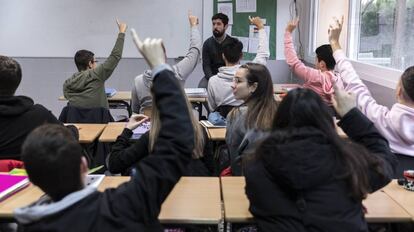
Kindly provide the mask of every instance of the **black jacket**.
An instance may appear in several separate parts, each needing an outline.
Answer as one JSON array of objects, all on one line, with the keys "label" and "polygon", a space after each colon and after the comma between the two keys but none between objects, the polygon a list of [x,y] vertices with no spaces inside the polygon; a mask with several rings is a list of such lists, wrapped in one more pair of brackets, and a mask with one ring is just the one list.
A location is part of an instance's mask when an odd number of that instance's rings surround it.
[{"label": "black jacket", "polygon": [[8,97],[0,97],[0,159],[6,158],[19,159],[20,161],[20,156],[21,146],[28,134],[37,127],[46,123],[50,123],[61,124],[51,112],[41,105],[37,104],[34,104],[33,100],[24,96],[10,96]]},{"label": "black jacket", "polygon": [[[131,144],[130,139],[133,133],[129,128],[125,128],[121,134],[117,138],[116,142],[113,145],[112,143],[111,152],[109,156],[107,165],[108,169],[111,173],[119,173],[128,174],[128,170],[135,164],[145,157],[149,155],[149,132],[147,132],[138,139]],[[183,174],[185,176],[209,176],[210,172],[209,171],[201,159],[192,159]]]},{"label": "black jacket", "polygon": [[[36,206],[18,209],[15,213],[15,217],[23,227],[24,231],[146,231],[162,231],[162,227],[159,222],[158,217],[161,205],[181,176],[190,159],[193,148],[194,134],[185,98],[180,89],[180,85],[172,72],[164,70],[154,78],[153,91],[160,114],[160,119],[162,123],[158,138],[153,153],[141,160],[136,167],[136,173],[130,181],[114,189],[108,189],[104,192],[90,191],[90,186],[67,196],[58,202],[50,202],[50,206],[44,204],[36,210]],[[181,136],[175,136],[178,130]]]},{"label": "black jacket", "polygon": [[[287,143],[267,144],[274,147],[272,154],[262,154],[259,158],[247,163],[245,170],[246,184],[246,193],[250,201],[250,211],[254,216],[258,224],[260,231],[292,231],[303,232],[308,231],[345,232],[368,231],[362,208],[361,200],[357,201],[350,197],[350,188],[344,179],[337,178],[344,171],[342,162],[338,156],[335,148],[328,141],[326,137],[321,131],[311,127],[306,127],[291,133],[293,140]],[[339,124],[347,135],[354,141],[363,145],[374,155],[383,161],[386,177],[382,178],[372,170],[368,169],[372,191],[376,191],[386,185],[391,179],[397,163],[395,156],[391,153],[387,142],[378,132],[372,123],[358,110],[354,108],[343,117]],[[271,142],[271,138],[264,140],[264,144]]]},{"label": "black jacket", "polygon": [[231,37],[227,34],[226,37],[221,43],[218,43],[214,37],[212,36],[205,41],[203,45],[202,54],[202,59],[203,69],[205,76],[207,80],[212,76],[217,74],[220,67],[225,66],[225,63],[222,57],[223,50],[222,48],[224,43]]}]

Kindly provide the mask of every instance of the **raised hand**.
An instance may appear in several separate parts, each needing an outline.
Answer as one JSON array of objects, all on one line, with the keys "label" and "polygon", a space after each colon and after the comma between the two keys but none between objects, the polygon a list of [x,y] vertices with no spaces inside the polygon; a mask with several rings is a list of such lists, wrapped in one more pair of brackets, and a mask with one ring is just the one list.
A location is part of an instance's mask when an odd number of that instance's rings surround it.
[{"label": "raised hand", "polygon": [[121,22],[117,19],[116,18],[116,22],[117,24],[119,29],[119,33],[125,33],[127,28],[127,24],[123,22]]},{"label": "raised hand", "polygon": [[152,69],[157,66],[166,63],[166,58],[164,46],[162,40],[163,39],[155,39],[147,38],[142,42],[137,34],[134,29],[131,29],[131,33],[133,38],[133,40],[139,51],[143,56],[151,68]]},{"label": "raised hand", "polygon": [[150,119],[146,116],[142,114],[136,114],[131,116],[128,123],[127,122],[126,128],[133,130],[139,126],[143,123],[149,120]]},{"label": "raised hand", "polygon": [[263,21],[262,21],[260,17],[253,17],[253,19],[250,15],[249,18],[249,20],[251,24],[255,25],[258,29],[263,29],[264,27]]},{"label": "raised hand", "polygon": [[288,23],[285,30],[291,33],[295,30],[298,25],[299,21],[299,20],[300,19],[296,18],[292,20],[288,22]]},{"label": "raised hand", "polygon": [[196,26],[199,24],[199,20],[197,16],[192,15],[192,13],[190,9],[188,12],[188,16],[189,22],[191,27]]},{"label": "raised hand", "polygon": [[338,20],[335,16],[333,23],[329,25],[328,33],[329,37],[329,41],[333,50],[333,52],[341,48],[339,41],[339,39],[343,24],[344,20],[344,15],[343,17],[342,15],[341,20]]},{"label": "raised hand", "polygon": [[355,95],[351,93],[347,93],[344,89],[340,88],[336,85],[334,85],[334,96],[332,100],[333,104],[334,107],[339,116],[342,117],[347,113],[353,108],[356,107],[356,100]]}]

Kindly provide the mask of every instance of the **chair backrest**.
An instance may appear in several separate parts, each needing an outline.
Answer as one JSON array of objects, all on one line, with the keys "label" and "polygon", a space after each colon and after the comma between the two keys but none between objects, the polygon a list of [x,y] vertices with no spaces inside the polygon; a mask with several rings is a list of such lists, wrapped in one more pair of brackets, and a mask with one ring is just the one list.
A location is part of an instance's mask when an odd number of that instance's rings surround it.
[{"label": "chair backrest", "polygon": [[102,107],[96,108],[86,108],[76,107],[68,105],[63,108],[61,113],[59,117],[59,120],[64,123],[104,123],[113,122],[114,120],[110,113],[111,112],[107,109]]}]

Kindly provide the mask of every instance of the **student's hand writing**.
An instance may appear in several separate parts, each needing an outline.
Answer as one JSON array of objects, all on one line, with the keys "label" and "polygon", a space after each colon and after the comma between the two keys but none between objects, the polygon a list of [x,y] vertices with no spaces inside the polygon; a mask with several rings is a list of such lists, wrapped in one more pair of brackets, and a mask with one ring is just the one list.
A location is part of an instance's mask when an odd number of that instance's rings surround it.
[{"label": "student's hand writing", "polygon": [[331,45],[333,52],[334,52],[337,50],[341,49],[340,42],[339,44],[339,39],[343,24],[344,20],[344,15],[343,17],[342,15],[341,20],[339,20],[335,17],[334,16],[334,21],[333,23],[329,25],[328,33],[329,37],[329,41]]},{"label": "student's hand writing", "polygon": [[190,11],[188,12],[188,16],[189,22],[191,27],[197,26],[199,23],[198,17],[191,14],[193,13]]},{"label": "student's hand writing", "polygon": [[119,29],[119,33],[125,33],[127,28],[127,24],[123,22],[120,22],[117,18],[116,21]]},{"label": "student's hand writing", "polygon": [[296,18],[292,20],[288,22],[288,23],[285,30],[291,33],[295,30],[298,25],[299,21],[299,20],[300,19]]},{"label": "student's hand writing", "polygon": [[347,113],[353,108],[356,107],[356,99],[354,94],[348,93],[343,89],[338,87],[337,85],[334,85],[334,95],[332,100],[333,104],[333,105],[339,116],[342,117]]},{"label": "student's hand writing", "polygon": [[264,27],[263,21],[262,21],[260,17],[253,17],[253,18],[249,16],[249,20],[251,24],[253,24],[259,29],[263,29]]},{"label": "student's hand writing", "polygon": [[143,41],[140,40],[134,29],[131,29],[131,33],[133,38],[133,40],[138,49],[145,59],[151,68],[152,69],[157,66],[163,64],[165,64],[166,60],[165,50],[163,44],[162,39],[155,39],[147,38]]},{"label": "student's hand writing", "polygon": [[130,117],[129,121],[126,126],[127,129],[133,130],[143,123],[149,120],[150,119],[146,116],[142,114],[135,114]]}]

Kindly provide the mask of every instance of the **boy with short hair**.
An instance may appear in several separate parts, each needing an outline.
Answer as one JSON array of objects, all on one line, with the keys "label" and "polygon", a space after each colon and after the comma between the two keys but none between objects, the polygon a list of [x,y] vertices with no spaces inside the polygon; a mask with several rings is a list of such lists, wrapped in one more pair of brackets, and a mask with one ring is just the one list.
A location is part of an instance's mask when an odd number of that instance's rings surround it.
[{"label": "boy with short hair", "polygon": [[26,96],[15,96],[14,94],[20,83],[22,78],[22,71],[19,63],[12,58],[5,56],[0,56],[0,135],[0,159],[15,159],[20,160],[20,155],[21,147],[28,133],[37,127],[45,123],[50,123],[61,124],[51,112],[43,106],[39,104],[34,104],[34,101],[30,98]]},{"label": "boy with short hair", "polygon": [[127,24],[117,21],[119,32],[115,45],[110,55],[103,64],[98,65],[93,52],[86,50],[81,50],[77,51],[74,58],[78,71],[63,83],[63,90],[65,98],[69,101],[69,105],[77,107],[88,108],[96,108],[103,107],[108,109],[109,107],[105,90],[105,81],[110,77],[117,66],[122,56],[124,41]]},{"label": "boy with short hair", "polygon": [[287,63],[295,74],[304,81],[303,87],[311,89],[321,96],[324,102],[330,106],[332,110],[332,115],[336,111],[334,111],[331,99],[334,93],[333,86],[337,83],[341,88],[342,84],[341,79],[336,76],[333,71],[336,64],[332,54],[332,47],[328,44],[322,45],[315,50],[316,55],[315,64],[315,68],[308,67],[301,61],[298,58],[293,44],[292,33],[298,25],[299,21],[297,18],[288,23],[285,30],[284,41],[285,47],[284,52]]}]

